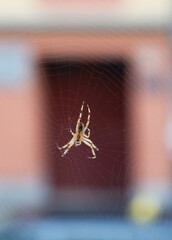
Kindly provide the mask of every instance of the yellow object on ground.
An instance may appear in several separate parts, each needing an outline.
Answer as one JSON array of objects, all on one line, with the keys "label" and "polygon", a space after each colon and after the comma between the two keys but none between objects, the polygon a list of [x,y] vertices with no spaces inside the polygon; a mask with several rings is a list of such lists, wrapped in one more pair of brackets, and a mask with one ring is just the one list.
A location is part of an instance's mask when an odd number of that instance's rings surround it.
[{"label": "yellow object on ground", "polygon": [[131,201],[129,204],[128,211],[129,216],[135,221],[138,223],[146,223],[154,220],[160,215],[161,211],[161,205],[160,200],[151,196],[140,195],[136,195]]}]

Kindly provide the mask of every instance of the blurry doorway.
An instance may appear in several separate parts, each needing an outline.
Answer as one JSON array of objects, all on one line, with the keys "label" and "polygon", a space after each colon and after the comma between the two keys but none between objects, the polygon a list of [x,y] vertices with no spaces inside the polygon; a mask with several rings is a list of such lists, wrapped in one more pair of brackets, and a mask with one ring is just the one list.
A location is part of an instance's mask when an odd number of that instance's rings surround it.
[{"label": "blurry doorway", "polygon": [[[46,122],[47,130],[47,147],[47,158],[52,185],[57,191],[56,207],[60,210],[64,209],[72,211],[82,210],[84,211],[95,210],[103,207],[108,210],[113,207],[113,203],[121,200],[122,195],[125,191],[127,183],[127,179],[126,136],[127,132],[126,121],[126,77],[125,75],[127,66],[125,62],[121,60],[95,61],[81,61],[50,59],[42,60],[41,68],[44,73],[45,87],[47,95],[47,118]],[[78,147],[72,147],[66,156],[62,158],[60,151],[56,148],[56,144],[63,145],[67,143],[72,137],[69,131],[70,127],[74,132],[81,106],[83,101],[90,105],[91,113],[90,127],[91,133],[90,138],[100,150],[96,153],[98,158],[89,160],[88,156],[91,156],[91,150],[83,144]],[[83,115],[83,122],[86,123],[88,112],[85,104]]]}]

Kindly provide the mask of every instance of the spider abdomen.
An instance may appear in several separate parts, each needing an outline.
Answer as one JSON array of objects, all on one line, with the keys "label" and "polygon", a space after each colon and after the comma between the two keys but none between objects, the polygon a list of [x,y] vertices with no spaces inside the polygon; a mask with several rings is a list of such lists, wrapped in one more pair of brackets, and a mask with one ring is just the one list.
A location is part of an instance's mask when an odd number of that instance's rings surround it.
[{"label": "spider abdomen", "polygon": [[81,121],[78,127],[78,131],[79,133],[83,132],[84,128],[84,125]]}]

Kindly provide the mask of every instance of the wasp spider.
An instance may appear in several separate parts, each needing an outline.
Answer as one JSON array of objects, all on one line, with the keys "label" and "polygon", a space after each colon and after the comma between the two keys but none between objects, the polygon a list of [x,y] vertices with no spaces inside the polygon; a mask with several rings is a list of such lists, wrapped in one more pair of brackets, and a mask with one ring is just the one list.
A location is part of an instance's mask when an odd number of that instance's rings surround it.
[{"label": "wasp spider", "polygon": [[[70,128],[70,132],[73,136],[71,140],[65,145],[61,147],[57,146],[57,148],[61,150],[64,149],[66,149],[65,150],[62,155],[62,157],[67,154],[67,153],[74,144],[75,144],[75,147],[81,145],[82,141],[84,143],[91,148],[91,149],[93,156],[88,158],[92,158],[92,159],[96,158],[95,150],[99,150],[93,143],[89,138],[90,136],[90,129],[88,127],[89,125],[91,112],[89,107],[87,104],[88,110],[88,115],[87,122],[85,126],[84,125],[81,121],[83,111],[84,103],[83,101],[81,108],[78,120],[76,126],[76,131],[74,134]],[[86,130],[88,130],[88,134],[86,134]]]}]

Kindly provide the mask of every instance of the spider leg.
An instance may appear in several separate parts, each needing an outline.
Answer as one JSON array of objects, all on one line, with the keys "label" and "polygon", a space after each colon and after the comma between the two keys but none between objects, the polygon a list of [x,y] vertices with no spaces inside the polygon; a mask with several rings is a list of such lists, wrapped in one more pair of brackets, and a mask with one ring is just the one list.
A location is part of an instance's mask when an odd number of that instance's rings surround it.
[{"label": "spider leg", "polygon": [[90,139],[86,138],[83,139],[88,142],[98,151],[100,150],[93,144],[93,143]]},{"label": "spider leg", "polygon": [[84,131],[88,128],[90,120],[91,112],[90,107],[89,109],[89,105],[87,105],[88,109],[88,116],[86,125],[84,129]]},{"label": "spider leg", "polygon": [[62,155],[62,157],[65,157],[63,156],[67,154],[67,153],[73,145],[74,144],[74,140],[71,144],[70,142],[68,146]]},{"label": "spider leg", "polygon": [[87,128],[88,132],[88,134],[87,136],[84,132],[84,137],[89,138],[90,136],[90,130],[91,129]]},{"label": "spider leg", "polygon": [[67,144],[61,147],[60,148],[57,144],[57,148],[60,150],[61,150],[67,147],[73,142],[74,144],[74,136]]},{"label": "spider leg", "polygon": [[74,137],[74,134],[70,128],[70,132]]},{"label": "spider leg", "polygon": [[63,149],[67,147],[69,143],[67,143],[67,144],[61,147],[60,148],[57,144],[57,148],[60,150]]},{"label": "spider leg", "polygon": [[93,156],[94,157],[89,157],[87,158],[95,159],[96,157],[96,156],[93,146],[85,140],[83,140],[83,144],[84,143],[91,148],[91,149]]},{"label": "spider leg", "polygon": [[80,112],[79,116],[76,127],[76,132],[78,128],[78,126],[79,125],[82,115],[83,111],[84,101],[83,101]]}]

